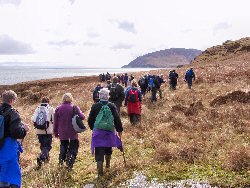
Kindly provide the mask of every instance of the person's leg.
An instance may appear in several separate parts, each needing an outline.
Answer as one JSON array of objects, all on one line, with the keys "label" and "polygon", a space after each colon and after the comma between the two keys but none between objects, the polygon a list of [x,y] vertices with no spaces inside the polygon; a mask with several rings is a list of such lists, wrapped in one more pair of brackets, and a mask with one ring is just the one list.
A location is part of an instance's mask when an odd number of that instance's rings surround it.
[{"label": "person's leg", "polygon": [[112,147],[105,147],[104,152],[105,150],[105,156],[106,164],[106,168],[110,168],[110,164],[112,152]]},{"label": "person's leg", "polygon": [[103,165],[105,152],[105,148],[103,147],[96,147],[95,150],[95,159],[97,163],[98,178],[101,176],[103,176]]},{"label": "person's leg", "polygon": [[59,162],[59,163],[61,166],[66,159],[66,155],[68,151],[69,141],[67,140],[61,140],[60,143],[61,141],[60,147]]},{"label": "person's leg", "polygon": [[76,157],[78,153],[79,144],[79,140],[70,140],[69,145],[69,149],[67,155],[67,159],[66,164],[69,169],[72,169],[73,167],[73,165],[75,161]]}]

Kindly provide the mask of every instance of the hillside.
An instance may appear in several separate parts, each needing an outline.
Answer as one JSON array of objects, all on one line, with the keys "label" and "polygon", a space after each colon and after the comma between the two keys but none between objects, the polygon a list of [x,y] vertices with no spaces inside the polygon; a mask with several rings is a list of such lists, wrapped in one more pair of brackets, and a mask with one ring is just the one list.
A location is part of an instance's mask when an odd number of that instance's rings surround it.
[{"label": "hillside", "polygon": [[176,67],[181,65],[188,64],[197,56],[201,54],[202,51],[193,49],[175,48],[170,48],[172,49],[168,49],[154,52],[138,57],[127,65],[126,65],[121,68],[147,68],[145,67],[154,68],[167,68]]},{"label": "hillside", "polygon": [[[162,85],[163,98],[152,104],[150,102],[150,92],[143,97],[141,122],[135,126],[131,125],[126,114],[126,107],[121,107],[121,117],[124,129],[122,137],[127,166],[125,168],[121,152],[115,148],[112,157],[110,170],[104,169],[104,177],[96,181],[96,164],[90,150],[92,132],[89,130],[79,135],[80,145],[76,163],[72,172],[58,166],[59,140],[53,137],[53,147],[50,154],[51,161],[40,169],[36,171],[36,158],[39,152],[39,145],[37,137],[32,127],[23,142],[24,152],[21,156],[20,162],[22,170],[22,187],[82,187],[86,185],[90,187],[129,187],[126,181],[133,177],[134,172],[141,172],[146,176],[148,181],[156,181],[155,177],[167,187],[175,187],[180,180],[184,181],[183,187],[194,187],[194,182],[200,181],[207,182],[210,186],[225,187],[246,187],[250,186],[249,173],[250,149],[249,145],[250,103],[250,55],[249,51],[250,37],[210,48],[205,51],[191,63],[175,70],[179,75],[177,90],[171,91],[168,83]],[[19,98],[15,105],[24,121],[32,125],[30,119],[42,96],[47,95],[51,100],[51,105],[55,107],[61,104],[64,92],[71,92],[74,97],[74,104],[78,105],[88,118],[92,103],[92,93],[98,82],[98,77],[75,77],[69,78],[30,82],[8,86],[0,86],[0,93],[5,89],[12,89],[17,92]],[[188,89],[187,85],[183,80],[186,70],[192,66],[197,78],[194,82],[192,89]],[[170,71],[164,69],[151,71],[150,74],[155,75],[163,74],[166,79]],[[138,72],[133,74],[137,80],[143,75],[149,72]]]}]

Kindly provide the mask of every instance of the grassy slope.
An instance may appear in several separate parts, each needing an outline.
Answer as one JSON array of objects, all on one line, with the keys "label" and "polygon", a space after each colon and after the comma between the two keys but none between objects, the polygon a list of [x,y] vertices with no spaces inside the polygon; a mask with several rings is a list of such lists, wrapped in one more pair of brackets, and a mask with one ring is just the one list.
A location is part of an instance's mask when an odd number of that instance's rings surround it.
[{"label": "grassy slope", "polygon": [[[179,83],[176,91],[170,91],[167,84],[162,86],[164,98],[153,104],[149,103],[150,94],[146,95],[143,101],[143,111],[141,123],[135,127],[131,126],[126,115],[126,108],[121,108],[121,115],[124,128],[123,141],[128,168],[124,168],[122,154],[115,148],[112,157],[112,168],[106,172],[100,182],[96,183],[96,165],[93,161],[90,150],[91,136],[91,130],[79,135],[80,145],[77,161],[71,173],[58,167],[59,139],[53,139],[53,147],[51,153],[51,161],[40,170],[36,170],[36,158],[39,152],[39,144],[33,127],[23,142],[25,153],[21,155],[22,178],[23,187],[78,187],[90,183],[95,183],[97,187],[102,186],[114,187],[130,178],[134,171],[143,171],[150,178],[156,177],[162,180],[172,181],[182,179],[207,179],[212,185],[242,187],[249,185],[249,145],[250,101],[249,97],[250,83],[250,61],[249,48],[234,47],[231,51],[227,48],[235,44],[228,44],[228,46],[219,46],[207,50],[191,64],[197,77],[192,90],[188,89],[183,77],[188,66],[176,70],[179,75]],[[60,105],[62,95],[66,92],[71,92],[75,99],[74,103],[78,105],[87,116],[92,104],[92,92],[98,82],[97,78],[91,77],[88,82],[85,77],[77,77],[73,79],[69,78],[34,82],[6,87],[17,91],[20,98],[16,105],[22,117],[23,121],[32,124],[30,119],[42,95],[48,95],[51,99],[51,105],[55,107]],[[159,70],[150,72],[154,74],[162,74],[167,78],[168,70]],[[249,37],[238,42],[241,46],[249,46]],[[137,80],[144,73],[134,73]],[[0,87],[0,90],[7,88]]]}]

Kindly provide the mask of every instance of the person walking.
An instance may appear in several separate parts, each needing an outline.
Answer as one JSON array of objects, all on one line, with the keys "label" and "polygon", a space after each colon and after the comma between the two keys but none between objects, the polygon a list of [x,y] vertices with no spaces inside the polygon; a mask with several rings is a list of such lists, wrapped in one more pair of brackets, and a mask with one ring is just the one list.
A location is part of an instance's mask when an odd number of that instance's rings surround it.
[{"label": "person walking", "polygon": [[[42,163],[47,162],[50,160],[49,153],[52,148],[52,141],[53,127],[54,113],[55,111],[53,107],[49,105],[49,98],[47,97],[43,97],[41,102],[42,102],[36,109],[31,119],[34,123],[34,124],[36,131],[37,136],[40,144],[40,148],[41,152],[37,158],[37,162],[38,168],[40,168],[42,164]],[[46,122],[45,129],[38,126],[37,125],[37,121],[43,121],[44,118],[44,122],[45,124]]]},{"label": "person walking", "polygon": [[[123,129],[121,121],[116,107],[112,102],[108,102],[109,96],[109,90],[105,88],[100,90],[100,102],[93,104],[89,115],[88,122],[90,129],[93,130],[91,146],[92,154],[95,154],[95,158],[97,165],[98,177],[101,177],[103,174],[103,167],[104,157],[105,155],[106,168],[110,168],[110,164],[112,152],[112,147],[119,147],[122,151],[122,145],[121,141],[118,137],[118,135],[121,139]],[[118,133],[116,135],[115,129]],[[107,124],[108,126],[103,127]]]},{"label": "person walking", "polygon": [[[73,109],[72,100],[73,102],[73,97],[71,93],[65,93],[63,96],[63,103],[59,106],[57,107],[55,111],[53,129],[55,137],[59,137],[61,143],[60,146],[59,163],[61,166],[65,160],[66,162],[66,168],[70,170],[71,169],[72,169],[77,155],[79,146],[78,133],[76,133],[74,129],[72,123]],[[77,112],[81,120],[85,120],[85,116],[79,108],[78,106],[77,108]]]},{"label": "person walking", "polygon": [[125,98],[125,106],[127,106],[127,111],[129,118],[130,116],[130,121],[132,125],[135,125],[138,121],[140,119],[141,113],[141,108],[142,96],[141,92],[137,87],[137,83],[133,80],[131,84],[131,88],[128,91]]},{"label": "person walking", "polygon": [[171,70],[168,77],[170,81],[170,89],[172,90],[176,90],[177,83],[178,75],[175,71],[176,70]]},{"label": "person walking", "polygon": [[126,72],[123,78],[123,81],[125,85],[126,88],[127,86],[127,84],[129,79],[127,74]]},{"label": "person walking", "polygon": [[142,95],[144,96],[146,93],[146,92],[148,85],[148,80],[146,74],[144,77],[140,78],[139,82],[138,80],[139,87],[140,85]]},{"label": "person walking", "polygon": [[97,86],[93,92],[93,101],[96,102],[94,103],[99,102],[100,98],[99,97],[99,93],[100,89],[104,88],[100,86],[102,85],[100,84],[101,83],[97,84]]},{"label": "person walking", "polygon": [[24,139],[26,135],[29,130],[29,126],[21,122],[21,118],[18,111],[12,107],[17,99],[17,95],[13,90],[9,90],[2,93],[2,104],[0,107],[0,116],[2,121],[1,124],[1,130],[4,136],[0,140],[0,188],[6,187],[10,187],[15,188],[21,187],[21,170],[18,162],[19,158],[20,152],[23,152],[22,146],[16,139]]},{"label": "person walking", "polygon": [[120,114],[120,107],[122,106],[122,102],[123,102],[125,97],[124,88],[119,84],[118,83],[118,78],[116,77],[113,78],[113,83],[108,88],[110,92],[109,94],[110,96],[109,101],[115,104],[118,111],[118,114]]},{"label": "person walking", "polygon": [[188,88],[191,89],[192,85],[192,80],[195,80],[195,74],[193,70],[193,68],[191,68],[186,72],[185,76],[185,80],[184,81],[188,83]]}]

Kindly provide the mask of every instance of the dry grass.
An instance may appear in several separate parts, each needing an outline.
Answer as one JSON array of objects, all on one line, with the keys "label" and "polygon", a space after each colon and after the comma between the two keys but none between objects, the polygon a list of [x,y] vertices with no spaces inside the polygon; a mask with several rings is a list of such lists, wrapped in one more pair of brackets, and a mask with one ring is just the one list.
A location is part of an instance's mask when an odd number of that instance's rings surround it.
[{"label": "dry grass", "polygon": [[[51,161],[40,170],[36,170],[36,158],[39,152],[39,142],[32,127],[23,144],[25,153],[21,155],[22,181],[23,187],[80,187],[91,182],[97,187],[115,187],[120,183],[131,177],[134,171],[144,171],[148,177],[157,177],[161,180],[193,179],[197,178],[206,179],[213,185],[221,186],[244,187],[249,186],[249,159],[250,155],[249,145],[250,103],[249,99],[250,81],[250,54],[242,51],[232,54],[210,58],[210,56],[204,55],[192,64],[197,77],[192,89],[188,89],[183,79],[185,72],[189,65],[175,70],[179,75],[179,82],[176,91],[170,91],[168,84],[162,86],[164,98],[153,104],[149,103],[150,93],[143,98],[141,122],[136,127],[131,126],[127,117],[125,106],[120,110],[124,129],[123,140],[127,162],[127,168],[124,167],[122,155],[116,148],[112,156],[112,167],[98,183],[96,179],[96,165],[90,151],[91,131],[87,131],[79,135],[80,144],[79,153],[73,171],[69,172],[58,167],[59,141],[53,137],[53,147],[51,153]],[[99,80],[95,77],[78,77],[74,78],[57,79],[33,82],[11,86],[0,86],[0,91],[7,88],[13,89],[18,93],[19,99],[15,106],[19,111],[24,122],[31,124],[30,119],[42,95],[48,95],[51,99],[51,105],[55,107],[61,104],[61,97],[66,92],[71,92],[75,98],[74,103],[88,116],[92,103],[92,93]],[[163,74],[166,78],[169,70],[163,69],[150,72],[153,74]],[[146,73],[145,72],[133,73],[137,79]],[[235,50],[236,46],[228,51]],[[215,53],[214,48],[210,53]]]}]

